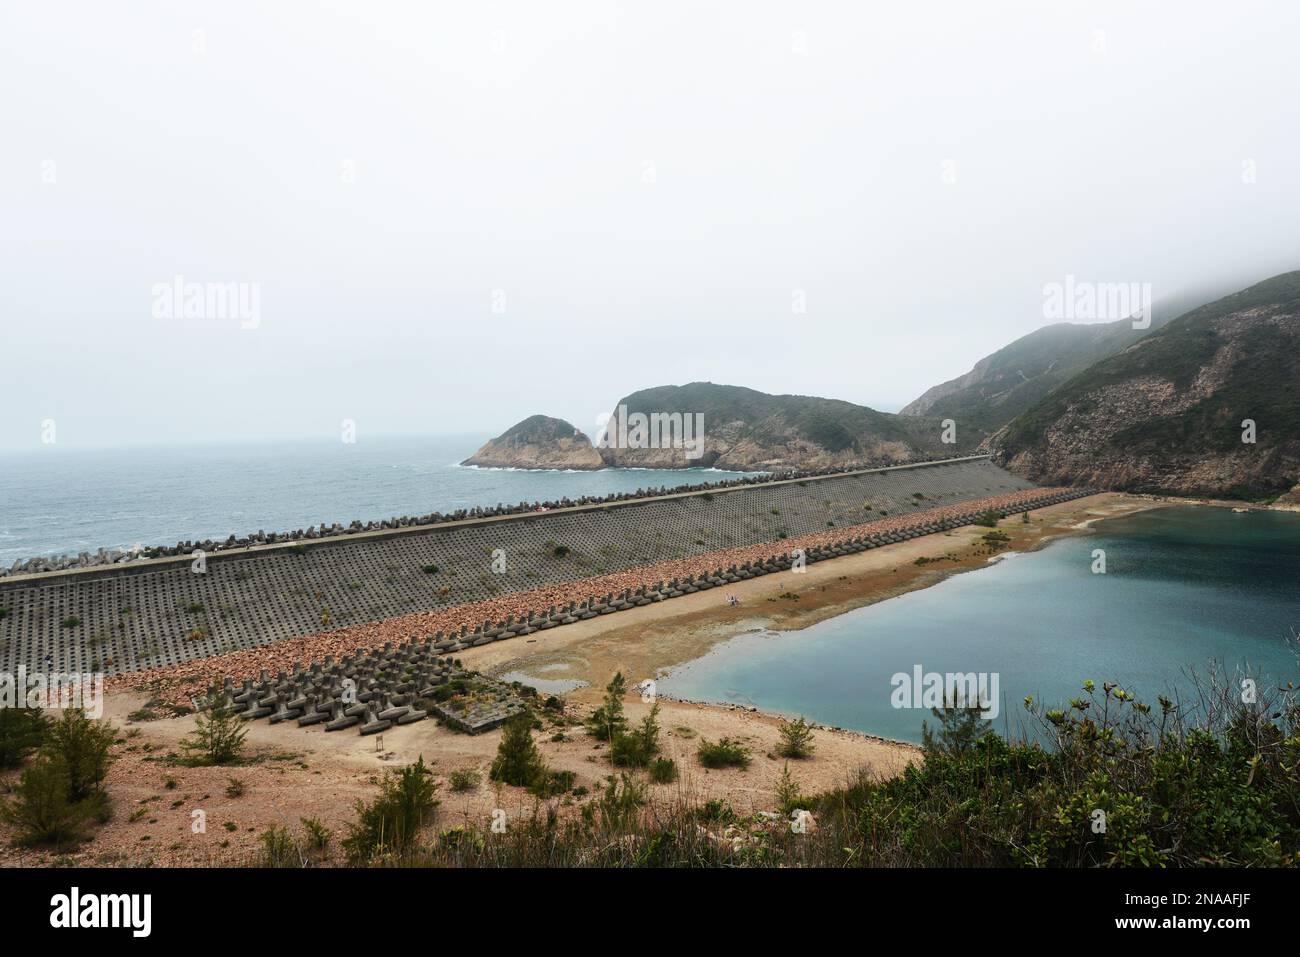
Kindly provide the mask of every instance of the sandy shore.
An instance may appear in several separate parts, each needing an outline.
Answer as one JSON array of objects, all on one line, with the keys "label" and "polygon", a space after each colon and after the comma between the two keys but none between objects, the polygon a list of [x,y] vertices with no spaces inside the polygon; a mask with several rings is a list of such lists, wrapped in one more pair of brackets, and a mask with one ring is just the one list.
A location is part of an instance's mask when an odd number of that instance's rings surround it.
[{"label": "sandy shore", "polygon": [[[147,693],[121,688],[108,696],[105,716],[125,732],[107,782],[117,813],[86,846],[60,859],[82,865],[247,864],[255,857],[259,835],[274,824],[297,827],[300,818],[315,817],[341,837],[357,800],[372,797],[383,770],[424,757],[441,783],[440,827],[487,822],[498,808],[510,817],[531,814],[537,802],[520,789],[495,787],[486,777],[501,731],[467,737],[427,721],[368,737],[254,722],[249,725],[248,750],[261,758],[256,763],[232,769],[178,767],[161,761],[193,727],[192,716],[133,723],[126,717],[145,703]],[[586,683],[565,696],[567,713],[536,736],[546,762],[555,769],[573,771],[580,792],[554,800],[561,814],[576,810],[612,771],[605,749],[578,726],[616,670],[636,682],[703,655],[717,643],[752,629],[793,630],[988,564],[988,555],[979,539],[988,529],[969,527],[810,565],[805,573],[772,575],[459,653],[465,666],[496,675],[516,672],[547,679],[562,678]],[[784,760],[775,755],[780,719],[741,707],[661,700],[661,745],[682,772],[677,783],[652,787],[652,799],[726,800],[740,814],[772,810]],[[882,778],[896,774],[918,755],[914,746],[848,731],[818,727],[814,757],[789,764],[801,790],[810,794],[843,785],[863,769]],[[1001,523],[1015,551],[1031,551],[1062,535],[1076,534],[1097,520],[1168,504],[1110,493],[1036,510],[1027,524],[1013,518]],[[747,770],[708,771],[694,759],[699,739],[735,738],[750,748],[754,759]],[[451,793],[446,775],[460,767],[478,770],[483,781],[473,792]],[[0,864],[50,864],[57,855],[4,848]],[[629,718],[636,721],[650,708],[633,692],[625,700]],[[225,795],[231,777],[245,785],[240,797]],[[205,812],[206,832],[194,833],[195,810]],[[12,785],[16,772],[0,777],[0,787]],[[725,602],[728,592],[741,600],[734,608]],[[916,566],[919,557],[943,560]]]},{"label": "sandy shore", "polygon": [[[808,566],[804,574],[775,574],[542,633],[518,641],[494,643],[459,653],[466,666],[495,675],[517,672],[544,679],[570,679],[587,683],[567,695],[568,701],[593,704],[615,671],[622,671],[633,683],[702,656],[719,642],[749,631],[802,629],[826,619],[919,588],[928,587],[953,575],[987,566],[989,557],[980,540],[987,528],[970,526]],[[1161,506],[1159,502],[1106,493],[1030,512],[1028,525],[1016,519],[1003,520],[999,528],[1012,538],[1005,551],[1032,552],[1058,537],[1081,532],[1097,521]],[[921,566],[914,564],[920,557],[945,560]],[[735,608],[726,604],[727,593],[741,600]]]}]

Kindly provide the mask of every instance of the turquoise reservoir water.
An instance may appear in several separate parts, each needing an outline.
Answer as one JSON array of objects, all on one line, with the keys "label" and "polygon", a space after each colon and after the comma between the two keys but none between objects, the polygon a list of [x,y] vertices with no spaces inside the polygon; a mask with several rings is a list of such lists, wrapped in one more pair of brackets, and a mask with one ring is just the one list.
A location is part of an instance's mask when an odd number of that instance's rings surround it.
[{"label": "turquoise reservoir water", "polygon": [[[1235,513],[1227,509],[1175,506],[1104,521],[1085,534],[1057,540],[1038,552],[1010,555],[995,564],[795,632],[745,634],[724,643],[659,681],[662,693],[690,699],[740,703],[901,740],[919,742],[926,710],[891,706],[891,676],[921,666],[924,672],[997,673],[1000,711],[993,723],[999,731],[1023,731],[1025,694],[1049,704],[1063,704],[1078,694],[1083,680],[1114,681],[1154,704],[1156,694],[1189,690],[1188,669],[1204,674],[1213,660],[1275,683],[1300,677],[1292,632],[1300,630],[1300,515],[1271,512]],[[1093,549],[1106,551],[1106,574],[1092,573]]]}]

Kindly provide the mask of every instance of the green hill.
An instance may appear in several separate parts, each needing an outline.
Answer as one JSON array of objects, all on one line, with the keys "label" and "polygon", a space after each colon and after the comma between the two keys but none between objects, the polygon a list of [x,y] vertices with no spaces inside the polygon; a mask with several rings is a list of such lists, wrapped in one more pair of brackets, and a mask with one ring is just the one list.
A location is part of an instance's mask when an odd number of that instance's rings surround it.
[{"label": "green hill", "polygon": [[992,434],[1045,397],[1048,393],[1094,363],[1118,353],[1185,312],[1228,291],[1227,287],[1163,298],[1154,305],[1149,329],[1134,329],[1130,319],[1088,324],[1060,322],[1038,329],[981,359],[967,374],[931,388],[900,411],[903,416],[925,415],[934,418],[953,418],[961,429]]},{"label": "green hill", "polygon": [[979,437],[959,435],[957,444],[943,444],[939,421],[929,417],[906,417],[882,412],[846,401],[798,395],[771,395],[743,387],[697,382],[681,386],[662,386],[632,393],[618,402],[610,418],[617,423],[620,414],[702,416],[704,440],[702,456],[688,459],[685,448],[660,447],[642,448],[618,447],[615,437],[600,452],[610,466],[664,468],[699,467],[750,470],[790,467],[812,468],[886,461],[906,461],[919,455],[971,452]]},{"label": "green hill", "polygon": [[[1290,271],[1186,313],[1118,353],[1087,367],[1013,420],[990,442],[1000,462],[1039,481],[1068,481],[1112,488],[1262,498],[1285,492],[1300,479],[1300,274]],[[1255,421],[1256,442],[1242,442],[1243,420]]]}]

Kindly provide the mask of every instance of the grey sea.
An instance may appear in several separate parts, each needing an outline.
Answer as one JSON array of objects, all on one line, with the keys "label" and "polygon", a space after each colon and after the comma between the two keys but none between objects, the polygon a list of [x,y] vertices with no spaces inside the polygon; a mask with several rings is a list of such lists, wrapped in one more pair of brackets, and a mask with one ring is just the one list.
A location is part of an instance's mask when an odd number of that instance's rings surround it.
[{"label": "grey sea", "polygon": [[[1255,677],[1261,690],[1300,678],[1294,635],[1300,630],[1300,514],[1259,511],[1237,513],[1223,508],[1172,506],[1100,522],[1085,534],[1056,540],[1040,551],[1006,556],[994,564],[794,632],[755,632],[733,638],[657,682],[661,693],[689,699],[742,704],[904,741],[919,742],[928,709],[893,706],[893,675],[923,672],[998,674],[997,731],[1034,734],[1022,702],[1027,694],[1050,706],[1068,704],[1086,679],[1114,682],[1154,705],[1156,694],[1173,694],[1185,703],[1214,666],[1233,678]],[[1106,573],[1093,573],[1094,549],[1105,550]]]},{"label": "grey sea", "polygon": [[50,446],[29,451],[0,453],[0,562],[7,567],[19,558],[146,545],[171,545],[183,540],[218,539],[259,530],[280,531],[325,523],[375,520],[462,508],[624,492],[652,486],[674,486],[737,477],[740,473],[706,470],[663,471],[639,469],[563,472],[463,468],[456,464],[471,455],[488,436],[366,437],[351,445],[336,441],[196,445],[84,451]]}]

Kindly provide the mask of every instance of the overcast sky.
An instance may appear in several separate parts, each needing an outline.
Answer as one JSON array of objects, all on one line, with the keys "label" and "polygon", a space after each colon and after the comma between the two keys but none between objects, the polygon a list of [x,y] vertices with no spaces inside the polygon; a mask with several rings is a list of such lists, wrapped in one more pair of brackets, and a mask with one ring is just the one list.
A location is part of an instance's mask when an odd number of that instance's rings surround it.
[{"label": "overcast sky", "polygon": [[[49,1],[0,6],[0,447],[39,447],[42,420],[54,419],[60,446],[337,435],[345,417],[366,433],[495,433],[534,411],[564,416],[589,433],[618,397],[639,387],[702,380],[841,398],[891,411],[1000,346],[1044,324],[1044,283],[1146,281],[1160,295],[1229,277],[1246,283],[1300,265],[1300,62],[1296,3],[639,3],[114,3]],[[189,283],[242,283],[260,296],[255,329],[248,322],[159,317],[159,290],[180,275]]]}]

